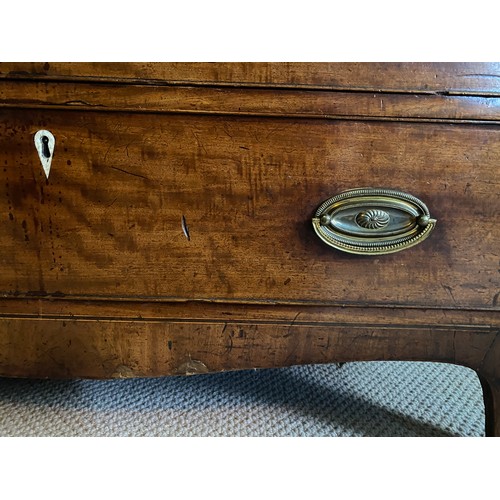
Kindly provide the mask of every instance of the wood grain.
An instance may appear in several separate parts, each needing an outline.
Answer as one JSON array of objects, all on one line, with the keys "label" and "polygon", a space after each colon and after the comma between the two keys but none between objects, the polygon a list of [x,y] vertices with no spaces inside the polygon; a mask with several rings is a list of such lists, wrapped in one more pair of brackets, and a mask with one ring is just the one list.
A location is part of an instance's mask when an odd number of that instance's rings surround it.
[{"label": "wood grain", "polygon": [[417,92],[422,93],[445,92],[451,94],[474,94],[495,95],[500,93],[500,63],[491,62],[455,63],[318,63],[270,62],[198,63],[95,63],[90,62],[72,63],[24,63],[8,62],[0,64],[0,78],[20,78],[116,81],[127,83],[142,82],[229,86],[299,87],[323,89],[395,92]]},{"label": "wood grain", "polygon": [[[3,296],[63,295],[67,296],[177,300],[221,300],[287,303],[407,305],[450,308],[499,308],[499,235],[495,216],[500,212],[498,160],[500,156],[499,127],[242,118],[17,110],[3,110],[0,141],[1,210],[5,227],[0,236],[2,263],[0,290]],[[325,246],[312,231],[311,218],[319,203],[341,191],[366,185],[397,188],[422,198],[439,224],[430,239],[410,250],[379,258],[351,256]],[[33,142],[33,134],[40,128],[48,128],[57,138],[50,179],[46,181]],[[189,240],[183,229],[183,219],[189,230]]]},{"label": "wood grain", "polygon": [[414,306],[390,307],[371,306],[367,304],[318,306],[299,304],[245,304],[234,302],[213,302],[191,301],[175,302],[151,300],[147,301],[98,299],[89,300],[73,299],[66,297],[31,298],[5,298],[0,301],[0,318],[81,320],[96,321],[103,319],[111,321],[141,322],[145,321],[154,322],[222,322],[229,320],[252,324],[287,324],[305,325],[320,324],[324,326],[333,325],[368,325],[384,327],[394,325],[404,330],[405,326],[418,327],[440,326],[439,328],[452,329],[456,327],[473,329],[500,328],[500,316],[496,310],[483,310],[420,308]]},{"label": "wood grain", "polygon": [[[184,322],[170,321],[129,321],[70,319],[41,319],[3,319],[0,323],[0,375],[39,377],[64,377],[107,378],[114,377],[122,366],[128,367],[129,375],[137,377],[170,375],[179,373],[181,367],[190,360],[206,367],[206,372],[229,370],[287,366],[299,364],[378,360],[421,360],[457,363],[479,370],[484,355],[488,352],[500,330],[485,326],[472,328],[458,325],[451,328],[427,325],[406,325],[403,329],[398,324],[382,326],[368,324],[314,323],[306,324],[292,320],[286,323],[265,323],[239,321],[235,319],[201,322],[193,320]],[[21,358],[18,352],[20,344],[24,346]],[[10,331],[17,331],[14,339]]]}]

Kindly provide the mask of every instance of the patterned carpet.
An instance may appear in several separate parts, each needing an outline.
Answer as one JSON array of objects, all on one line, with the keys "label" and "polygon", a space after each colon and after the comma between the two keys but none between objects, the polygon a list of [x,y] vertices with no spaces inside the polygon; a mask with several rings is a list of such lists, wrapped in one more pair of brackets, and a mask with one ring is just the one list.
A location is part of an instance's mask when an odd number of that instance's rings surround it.
[{"label": "patterned carpet", "polygon": [[0,379],[0,435],[5,436],[482,436],[484,432],[484,409],[479,381],[472,370],[452,365],[432,363],[384,362],[361,362],[342,365],[320,365],[153,379],[133,379],[102,381],[81,380],[63,381]]}]

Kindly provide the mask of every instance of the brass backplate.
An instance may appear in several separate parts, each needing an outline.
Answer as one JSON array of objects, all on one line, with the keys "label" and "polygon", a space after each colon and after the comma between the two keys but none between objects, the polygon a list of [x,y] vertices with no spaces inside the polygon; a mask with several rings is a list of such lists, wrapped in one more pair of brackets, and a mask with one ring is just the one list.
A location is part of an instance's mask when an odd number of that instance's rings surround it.
[{"label": "brass backplate", "polygon": [[350,253],[376,255],[393,253],[412,247],[426,239],[430,235],[436,224],[436,220],[431,218],[427,206],[420,200],[414,196],[397,190],[382,188],[357,188],[337,194],[320,205],[315,214],[312,221],[315,232],[325,243],[339,250]]}]

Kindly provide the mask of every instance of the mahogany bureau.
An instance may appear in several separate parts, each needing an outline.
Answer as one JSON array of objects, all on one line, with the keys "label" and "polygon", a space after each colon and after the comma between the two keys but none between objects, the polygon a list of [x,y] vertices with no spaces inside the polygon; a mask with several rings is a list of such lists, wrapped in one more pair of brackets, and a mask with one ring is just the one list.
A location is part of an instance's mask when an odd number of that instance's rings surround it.
[{"label": "mahogany bureau", "polygon": [[500,435],[500,64],[492,63],[314,63],[0,63],[0,376],[74,378],[146,377],[304,364],[374,360],[424,360],[462,364],[476,371],[484,389],[487,435]]}]

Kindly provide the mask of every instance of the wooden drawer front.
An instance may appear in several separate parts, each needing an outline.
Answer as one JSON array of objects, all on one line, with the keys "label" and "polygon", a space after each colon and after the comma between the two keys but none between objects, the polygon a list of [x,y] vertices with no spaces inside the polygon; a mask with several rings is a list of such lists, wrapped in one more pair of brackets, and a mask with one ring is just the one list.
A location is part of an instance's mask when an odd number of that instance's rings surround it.
[{"label": "wooden drawer front", "polygon": [[[500,212],[499,179],[500,131],[497,125],[450,124],[188,115],[5,109],[0,111],[0,212],[3,227],[0,233],[0,289],[2,296],[58,296],[118,298],[195,299],[241,301],[313,302],[320,304],[378,304],[442,307],[498,308],[500,284],[498,219]],[[324,245],[313,232],[311,218],[319,203],[343,190],[366,186],[398,188],[423,200],[439,223],[429,239],[415,247],[392,255],[363,257],[341,253]],[[45,177],[32,138],[39,128],[53,132],[56,144],[49,181]]]}]

